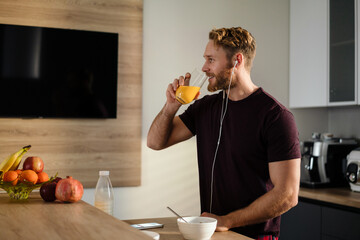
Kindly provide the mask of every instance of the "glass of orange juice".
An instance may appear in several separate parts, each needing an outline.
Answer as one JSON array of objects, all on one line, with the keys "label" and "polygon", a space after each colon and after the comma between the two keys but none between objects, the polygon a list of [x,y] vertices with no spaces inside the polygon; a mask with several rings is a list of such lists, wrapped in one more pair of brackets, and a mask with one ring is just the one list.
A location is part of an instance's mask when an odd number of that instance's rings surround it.
[{"label": "glass of orange juice", "polygon": [[177,90],[176,91],[176,100],[182,104],[187,104],[193,101],[202,86],[208,78],[205,73],[197,69],[193,69],[195,70],[191,72],[191,75],[190,82],[188,86],[179,86]]}]

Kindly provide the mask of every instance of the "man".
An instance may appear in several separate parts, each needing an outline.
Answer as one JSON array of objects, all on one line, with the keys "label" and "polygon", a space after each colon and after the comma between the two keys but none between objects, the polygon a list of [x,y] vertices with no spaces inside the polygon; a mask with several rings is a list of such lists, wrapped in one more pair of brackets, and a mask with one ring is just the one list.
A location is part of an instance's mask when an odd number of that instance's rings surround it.
[{"label": "man", "polygon": [[208,91],[223,90],[217,94],[205,96],[194,102],[181,116],[175,116],[180,106],[175,97],[175,92],[179,85],[189,85],[190,73],[176,79],[168,87],[166,92],[167,100],[165,105],[155,119],[149,131],[148,138],[148,147],[157,150],[163,149],[196,135],[197,139],[200,194],[202,216],[214,217],[218,220],[217,231],[223,231],[232,230],[256,239],[277,239],[280,231],[280,215],[296,205],[298,198],[300,171],[300,154],[298,134],[293,116],[287,109],[261,88],[253,83],[250,76],[253,61],[256,51],[256,45],[254,37],[244,29],[238,28],[225,28],[212,30],[209,35],[209,40],[204,53],[205,63],[202,69],[209,78]]}]

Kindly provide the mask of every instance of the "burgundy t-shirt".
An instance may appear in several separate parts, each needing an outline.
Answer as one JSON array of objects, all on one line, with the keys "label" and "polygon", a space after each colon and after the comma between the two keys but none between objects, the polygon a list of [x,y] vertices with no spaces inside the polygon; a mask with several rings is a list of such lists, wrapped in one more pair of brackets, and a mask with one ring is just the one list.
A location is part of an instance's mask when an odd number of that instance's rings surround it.
[{"label": "burgundy t-shirt", "polygon": [[[298,136],[298,131],[292,113],[261,88],[260,88],[251,95],[241,101],[229,101],[223,124],[222,133],[214,170],[214,185],[212,209],[212,213],[219,215],[224,215],[247,206],[259,197],[274,187],[270,179],[268,166],[269,162],[287,160],[301,157]],[[189,130],[197,137],[197,142],[201,211],[209,212],[210,204],[211,174],[213,161],[219,134],[220,119],[223,97],[223,92],[217,94],[205,96],[192,104],[180,117]],[[253,238],[263,234],[279,235],[280,225],[280,216],[263,223],[232,229],[232,230]]]}]

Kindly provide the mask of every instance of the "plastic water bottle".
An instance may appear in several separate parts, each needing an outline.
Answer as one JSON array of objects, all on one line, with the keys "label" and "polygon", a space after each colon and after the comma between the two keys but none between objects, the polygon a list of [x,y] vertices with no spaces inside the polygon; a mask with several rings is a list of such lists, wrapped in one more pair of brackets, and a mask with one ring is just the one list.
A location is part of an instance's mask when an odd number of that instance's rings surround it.
[{"label": "plastic water bottle", "polygon": [[111,215],[113,215],[114,198],[114,195],[112,185],[109,176],[109,171],[99,171],[99,178],[96,186],[95,193],[95,207],[96,207]]}]

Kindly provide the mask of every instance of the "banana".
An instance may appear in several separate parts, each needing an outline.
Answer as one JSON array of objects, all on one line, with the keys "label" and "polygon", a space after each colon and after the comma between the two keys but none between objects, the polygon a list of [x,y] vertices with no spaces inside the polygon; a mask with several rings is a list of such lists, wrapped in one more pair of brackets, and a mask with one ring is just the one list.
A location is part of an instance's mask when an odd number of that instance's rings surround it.
[{"label": "banana", "polygon": [[11,166],[9,170],[14,170],[18,169],[19,166],[23,156],[31,147],[31,145],[30,145],[23,147],[22,151],[23,150],[18,156],[16,160],[12,166]]},{"label": "banana", "polygon": [[1,162],[0,167],[0,180],[2,177],[3,173],[4,173],[11,169],[15,170],[19,165],[23,155],[30,149],[31,145],[29,145],[24,147],[18,151],[10,155],[4,160]]},{"label": "banana", "polygon": [[16,157],[15,154],[11,154],[13,155],[9,155],[6,159],[1,162],[0,167],[0,171],[4,172],[3,173],[7,171],[12,165],[16,159],[17,155]]}]

